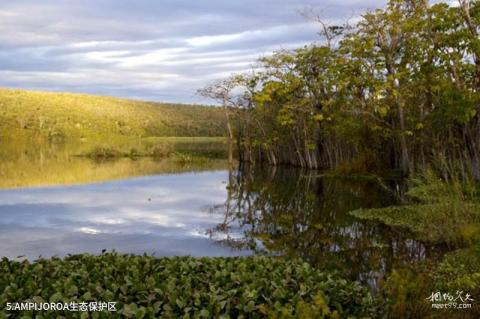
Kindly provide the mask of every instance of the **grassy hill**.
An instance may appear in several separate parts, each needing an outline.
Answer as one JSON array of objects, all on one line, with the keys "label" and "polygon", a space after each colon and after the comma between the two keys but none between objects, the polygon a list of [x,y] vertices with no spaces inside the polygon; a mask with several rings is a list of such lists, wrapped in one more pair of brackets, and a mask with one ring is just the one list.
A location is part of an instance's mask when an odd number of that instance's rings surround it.
[{"label": "grassy hill", "polygon": [[223,136],[225,131],[224,117],[222,110],[213,107],[146,102],[108,97],[81,94],[41,92],[9,89],[0,89],[0,139],[7,140],[28,139],[33,138],[51,140],[68,140],[79,139],[89,141],[111,141],[126,138],[136,137],[171,136]]}]

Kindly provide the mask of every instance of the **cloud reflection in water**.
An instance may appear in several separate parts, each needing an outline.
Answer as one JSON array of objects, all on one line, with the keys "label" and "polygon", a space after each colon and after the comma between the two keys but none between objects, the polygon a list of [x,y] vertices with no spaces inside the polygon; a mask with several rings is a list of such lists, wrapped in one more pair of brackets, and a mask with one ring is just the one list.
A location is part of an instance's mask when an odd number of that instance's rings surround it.
[{"label": "cloud reflection in water", "polygon": [[205,235],[205,230],[221,221],[222,216],[208,213],[208,207],[223,203],[227,195],[224,182],[227,178],[227,171],[213,171],[209,172],[150,176],[112,182],[72,186],[16,189],[0,191],[0,255],[13,258],[19,255],[35,258],[39,256],[65,255],[69,253],[98,253],[103,249],[129,253],[155,253],[160,256],[182,255],[205,256],[220,256],[244,254],[216,244]]}]

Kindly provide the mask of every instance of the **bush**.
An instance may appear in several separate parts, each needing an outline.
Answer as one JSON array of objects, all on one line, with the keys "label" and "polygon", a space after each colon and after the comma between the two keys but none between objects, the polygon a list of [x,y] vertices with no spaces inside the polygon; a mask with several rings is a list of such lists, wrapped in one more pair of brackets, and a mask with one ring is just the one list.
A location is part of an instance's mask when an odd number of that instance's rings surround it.
[{"label": "bush", "polygon": [[470,177],[462,177],[451,172],[448,179],[442,178],[440,177],[440,173],[436,172],[431,169],[426,169],[425,171],[409,179],[410,187],[408,193],[410,197],[423,203],[439,203],[465,201],[476,202],[480,202],[480,185]]},{"label": "bush", "polygon": [[432,291],[428,274],[422,268],[417,265],[416,269],[411,269],[407,267],[403,268],[393,269],[392,272],[383,283],[382,292],[385,302],[385,306],[388,310],[388,318],[428,318],[432,311],[431,305],[427,302],[426,297]]},{"label": "bush", "polygon": [[[5,258],[0,262],[0,312],[0,317],[9,315],[4,307],[6,302],[34,301],[38,302],[51,301],[70,302],[93,301],[118,302],[115,315],[136,318],[193,318],[210,317],[237,318],[298,317],[331,318],[362,317],[373,311],[373,303],[369,292],[358,284],[325,274],[298,260],[289,260],[279,257],[194,258],[190,257],[157,258],[150,256],[119,255],[113,252],[98,256],[86,255],[75,255],[64,258],[41,259],[32,263],[12,261]],[[42,318],[56,318],[61,312],[42,312]],[[92,317],[109,318],[113,313],[97,313]],[[82,317],[80,312],[70,312],[67,317]],[[33,312],[22,312],[21,315],[33,316]]]},{"label": "bush", "polygon": [[480,245],[475,245],[469,248],[462,249],[447,253],[445,257],[433,274],[433,276],[436,288],[440,290],[453,291],[462,290],[478,296],[480,292]]}]

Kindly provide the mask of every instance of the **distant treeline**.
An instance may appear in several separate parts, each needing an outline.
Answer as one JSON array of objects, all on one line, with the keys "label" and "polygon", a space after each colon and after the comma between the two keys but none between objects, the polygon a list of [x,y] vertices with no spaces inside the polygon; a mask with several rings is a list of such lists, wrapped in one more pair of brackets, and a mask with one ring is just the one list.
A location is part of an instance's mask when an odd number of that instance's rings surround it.
[{"label": "distant treeline", "polygon": [[281,51],[259,61],[259,67],[248,74],[235,76],[207,87],[200,92],[223,103],[234,128],[231,136],[238,140],[241,161],[296,165],[309,168],[349,168],[374,171],[396,170],[405,175],[440,162],[444,168],[453,165],[480,180],[480,1],[460,0],[457,7],[443,3],[431,5],[428,0],[391,0],[384,9],[365,13],[356,25],[329,25],[317,17],[324,41],[322,45],[312,45],[292,51]]},{"label": "distant treeline", "polygon": [[222,110],[214,107],[145,102],[108,97],[78,94],[38,92],[21,90],[0,89],[0,140],[39,139],[55,141],[82,139],[95,142],[112,142],[119,139],[130,138],[140,138],[158,136],[225,136],[225,118]]}]

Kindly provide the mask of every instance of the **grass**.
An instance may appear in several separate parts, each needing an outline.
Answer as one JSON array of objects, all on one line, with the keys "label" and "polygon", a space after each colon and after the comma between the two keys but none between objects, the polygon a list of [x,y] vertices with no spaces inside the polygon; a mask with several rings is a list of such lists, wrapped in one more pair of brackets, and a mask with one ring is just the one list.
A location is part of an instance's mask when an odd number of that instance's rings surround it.
[{"label": "grass", "polygon": [[410,179],[410,187],[407,193],[410,203],[406,205],[374,209],[361,209],[349,213],[360,219],[377,221],[392,227],[397,227],[410,230],[414,234],[415,238],[425,242],[434,243],[444,243],[456,247],[475,242],[480,240],[480,185],[471,179],[463,180],[459,178],[453,178],[446,180],[438,177],[433,170],[426,170],[425,172]]},{"label": "grass", "polygon": [[410,230],[416,239],[430,243],[445,243],[454,245],[458,245],[472,240],[476,238],[480,232],[480,204],[459,201],[448,203],[422,204],[372,209],[362,209],[351,212],[350,214],[360,219],[376,221],[394,227]]},{"label": "grass", "polygon": [[133,137],[138,138],[165,136],[181,136],[185,137],[200,136],[224,136],[225,130],[223,110],[213,107],[145,102],[108,97],[79,94],[41,92],[7,89],[0,89],[0,139],[38,139],[52,141],[60,141],[71,139],[93,142],[103,141],[108,143]]},{"label": "grass", "polygon": [[[117,302],[118,313],[92,313],[93,318],[121,317],[134,318],[330,318],[351,318],[366,317],[374,311],[373,299],[366,288],[361,288],[359,284],[320,272],[300,260],[290,260],[278,257],[193,258],[189,257],[156,258],[151,256],[119,255],[113,252],[98,256],[88,255],[76,255],[63,258],[41,259],[32,263],[27,261],[17,262],[4,258],[0,263],[0,318],[9,314],[5,309],[6,302],[59,302],[106,301]],[[88,318],[88,313],[68,312],[68,318]],[[57,318],[63,312],[42,312],[42,318]],[[20,314],[30,317],[34,314],[28,311]]]}]

